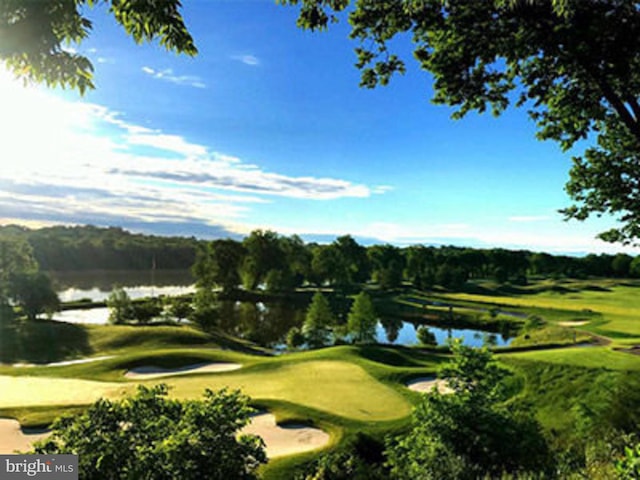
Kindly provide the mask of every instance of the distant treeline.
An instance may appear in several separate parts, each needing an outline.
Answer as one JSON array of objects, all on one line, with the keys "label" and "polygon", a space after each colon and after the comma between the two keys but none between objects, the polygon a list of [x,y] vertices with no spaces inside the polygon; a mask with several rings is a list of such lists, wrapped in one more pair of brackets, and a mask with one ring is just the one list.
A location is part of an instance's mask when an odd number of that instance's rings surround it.
[{"label": "distant treeline", "polygon": [[115,270],[138,270],[150,269],[154,263],[158,269],[189,269],[193,264],[200,241],[194,238],[154,236],[131,233],[120,228],[102,228],[91,226],[56,226],[33,230],[13,225],[0,227],[0,239],[4,237],[18,237],[27,241],[33,250],[33,254],[42,270],[92,270],[96,269]]},{"label": "distant treeline", "polygon": [[342,289],[348,289],[372,280],[385,289],[398,287],[406,281],[423,290],[437,285],[454,289],[462,288],[467,281],[474,278],[491,278],[500,283],[526,284],[528,276],[535,275],[548,277],[561,276],[578,278],[590,276],[607,277],[640,277],[640,257],[634,258],[626,254],[608,255],[588,255],[584,257],[556,256],[522,250],[516,251],[501,249],[477,249],[448,246],[432,247],[419,245],[402,248],[388,244],[365,247],[359,244],[350,236],[341,236],[329,244],[306,243],[298,236],[282,236],[274,232],[257,230],[248,235],[243,241],[217,240],[208,243],[206,248],[200,251],[193,271],[200,286],[221,287],[228,291],[241,285],[250,291],[260,286],[272,291],[287,291],[302,285],[329,285]]},{"label": "distant treeline", "polygon": [[392,288],[407,280],[419,288],[428,288],[434,285],[456,288],[473,278],[492,278],[499,282],[525,283],[530,275],[548,276],[640,278],[640,258],[622,254],[592,254],[581,257],[532,252],[524,250],[480,249],[449,246],[436,247],[419,245],[401,248],[390,244],[363,246],[347,234],[328,244],[306,243],[298,235],[284,236],[272,231],[256,230],[241,241],[227,239],[207,241],[192,238],[155,236],[130,233],[120,228],[102,228],[91,226],[51,227],[34,230],[16,226],[0,226],[0,237],[18,237],[28,242],[42,270],[140,269],[188,269],[195,265],[194,272],[199,281],[226,288],[234,288],[240,284],[251,290],[260,285],[273,290],[288,290],[305,284],[347,287],[372,280],[387,288]]}]

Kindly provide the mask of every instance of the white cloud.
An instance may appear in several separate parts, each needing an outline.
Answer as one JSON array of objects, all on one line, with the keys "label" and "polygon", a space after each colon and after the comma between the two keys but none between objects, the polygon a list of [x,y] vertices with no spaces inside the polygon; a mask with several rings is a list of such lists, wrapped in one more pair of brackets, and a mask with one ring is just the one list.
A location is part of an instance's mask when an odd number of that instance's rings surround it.
[{"label": "white cloud", "polygon": [[375,193],[370,187],[342,179],[307,176],[295,177],[265,170],[232,155],[216,151],[209,146],[190,141],[183,136],[152,129],[127,120],[125,116],[99,105],[65,101],[46,92],[25,88],[0,73],[0,129],[3,133],[0,143],[0,166],[0,210],[3,218],[19,218],[41,222],[86,223],[107,224],[122,221],[185,223],[196,225],[222,225],[237,232],[258,205],[272,202],[278,197],[324,200],[351,197],[367,197]]},{"label": "white cloud", "polygon": [[143,72],[149,75],[153,78],[165,81],[179,85],[189,86],[197,88],[204,88],[207,86],[199,76],[191,75],[176,75],[171,68],[161,70],[157,70],[147,66],[142,67]]},{"label": "white cloud", "polygon": [[373,193],[379,194],[383,194],[385,193],[393,190],[393,188],[392,186],[384,185],[381,185],[373,187]]},{"label": "white cloud", "polygon": [[251,54],[244,54],[240,55],[233,55],[231,58],[235,60],[239,61],[246,65],[251,66],[258,66],[261,64],[260,59],[255,56]]},{"label": "white cloud", "polygon": [[206,147],[188,142],[183,137],[176,135],[163,134],[146,129],[141,130],[133,128],[136,133],[131,133],[127,135],[126,140],[129,145],[137,145],[154,147],[159,150],[164,150],[188,157],[197,156],[203,156],[207,154]]},{"label": "white cloud", "polygon": [[[504,226],[481,227],[462,223],[418,225],[411,225],[380,222],[373,223],[360,228],[354,227],[348,233],[362,237],[375,238],[382,241],[400,245],[423,244],[450,244],[483,248],[491,248],[498,247],[514,249],[523,249],[561,254],[570,253],[609,253],[626,252],[632,254],[640,254],[640,247],[624,247],[597,239],[594,234],[576,229],[575,224],[568,224],[558,219],[550,232],[541,233],[535,230],[529,231],[515,231]],[[314,233],[336,233],[327,231]]]}]

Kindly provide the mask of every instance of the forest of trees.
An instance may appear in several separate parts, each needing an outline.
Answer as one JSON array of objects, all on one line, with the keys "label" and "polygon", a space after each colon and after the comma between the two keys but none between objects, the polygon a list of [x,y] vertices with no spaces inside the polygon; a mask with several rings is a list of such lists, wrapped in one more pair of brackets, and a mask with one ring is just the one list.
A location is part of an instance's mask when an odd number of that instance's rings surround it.
[{"label": "forest of trees", "polygon": [[194,263],[197,247],[200,241],[193,238],[156,236],[131,233],[121,228],[114,227],[102,228],[91,226],[59,226],[36,229],[30,229],[14,225],[0,226],[0,238],[18,238],[26,240],[33,250],[33,254],[41,269],[47,271],[82,270],[92,270],[96,269],[119,270],[131,269],[138,270],[150,269],[154,262],[157,269],[187,269]]},{"label": "forest of trees", "polygon": [[272,291],[287,291],[303,285],[330,285],[344,290],[373,280],[383,288],[396,288],[405,280],[418,288],[429,288],[436,285],[457,289],[473,278],[491,278],[500,283],[525,284],[529,276],[640,278],[640,259],[626,254],[590,254],[580,257],[500,248],[478,249],[465,247],[416,245],[405,247],[382,244],[363,246],[349,235],[339,236],[330,244],[304,242],[298,235],[284,236],[270,230],[255,230],[242,240],[222,239],[207,241],[183,237],[169,237],[135,234],[117,227],[101,228],[92,226],[72,227],[52,227],[33,230],[16,226],[0,226],[0,239],[17,238],[28,242],[41,271],[106,269],[111,270],[147,270],[154,266],[159,269],[187,269],[192,267],[199,284],[231,290],[241,285],[248,290],[261,286]]}]

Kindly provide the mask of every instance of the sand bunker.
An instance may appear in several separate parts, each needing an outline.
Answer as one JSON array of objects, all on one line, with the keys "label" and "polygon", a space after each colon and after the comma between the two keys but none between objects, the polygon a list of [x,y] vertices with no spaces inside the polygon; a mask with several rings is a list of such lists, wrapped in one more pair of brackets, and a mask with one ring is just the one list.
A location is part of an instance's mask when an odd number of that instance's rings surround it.
[{"label": "sand bunker", "polygon": [[143,366],[133,368],[125,373],[125,377],[133,379],[141,379],[156,378],[168,376],[188,374],[199,373],[211,373],[232,371],[241,368],[241,364],[231,363],[202,363],[176,368],[165,368],[154,366]]},{"label": "sand bunker", "polygon": [[301,425],[293,425],[277,426],[275,416],[271,414],[260,414],[253,417],[250,424],[243,429],[240,433],[258,435],[265,440],[267,456],[271,458],[299,453],[317,449],[322,447],[328,444],[330,437],[327,433],[319,429]]},{"label": "sand bunker", "polygon": [[39,364],[29,363],[15,363],[11,365],[14,367],[51,367],[66,366],[93,362],[108,359],[114,357],[111,355],[109,356],[104,356],[87,358],[72,360],[56,362]]},{"label": "sand bunker", "polygon": [[560,326],[567,327],[573,327],[582,326],[587,324],[589,323],[588,319],[583,321],[564,321],[558,322],[559,327]]},{"label": "sand bunker", "polygon": [[453,393],[453,390],[450,388],[445,380],[438,379],[434,377],[421,377],[423,378],[418,378],[411,381],[406,384],[408,388],[414,391],[424,393],[432,391],[434,385],[437,389],[440,394],[446,394]]},{"label": "sand bunker", "polygon": [[50,435],[45,431],[40,431],[37,433],[31,433],[23,431],[20,426],[19,422],[13,419],[0,419],[0,454],[12,454],[18,451],[29,451],[32,447],[33,443]]}]

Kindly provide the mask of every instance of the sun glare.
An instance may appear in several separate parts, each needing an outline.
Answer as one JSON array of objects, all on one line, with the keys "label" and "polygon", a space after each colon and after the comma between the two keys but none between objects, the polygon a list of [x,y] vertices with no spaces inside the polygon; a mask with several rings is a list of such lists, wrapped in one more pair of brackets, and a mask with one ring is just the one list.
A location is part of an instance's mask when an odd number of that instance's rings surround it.
[{"label": "sun glare", "polygon": [[90,121],[87,114],[70,103],[41,88],[31,85],[26,86],[3,69],[0,73],[0,131],[2,132],[0,144],[0,173],[3,178],[8,177],[25,181],[34,176],[39,176],[54,172],[59,173],[74,166],[76,160],[74,153],[78,148],[76,132]]}]

